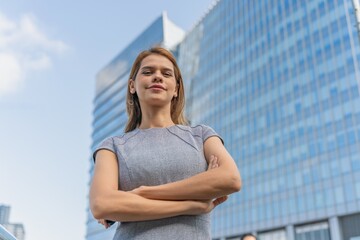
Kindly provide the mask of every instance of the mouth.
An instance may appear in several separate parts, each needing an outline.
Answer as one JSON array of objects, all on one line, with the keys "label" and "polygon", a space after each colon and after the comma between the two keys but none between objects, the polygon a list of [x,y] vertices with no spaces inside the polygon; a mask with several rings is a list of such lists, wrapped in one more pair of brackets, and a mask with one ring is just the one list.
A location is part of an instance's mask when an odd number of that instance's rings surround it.
[{"label": "mouth", "polygon": [[161,85],[160,85],[154,84],[156,85],[152,85],[147,88],[149,89],[158,89],[167,90]]}]

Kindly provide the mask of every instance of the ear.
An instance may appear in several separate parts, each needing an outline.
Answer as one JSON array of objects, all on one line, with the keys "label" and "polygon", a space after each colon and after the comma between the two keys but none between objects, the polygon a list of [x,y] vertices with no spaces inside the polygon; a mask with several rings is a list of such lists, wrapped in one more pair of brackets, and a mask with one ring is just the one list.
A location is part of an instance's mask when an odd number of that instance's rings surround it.
[{"label": "ear", "polygon": [[178,95],[179,84],[177,83],[175,88],[174,97],[176,98]]},{"label": "ear", "polygon": [[129,85],[130,93],[133,94],[136,92],[134,80],[130,79],[129,80]]}]

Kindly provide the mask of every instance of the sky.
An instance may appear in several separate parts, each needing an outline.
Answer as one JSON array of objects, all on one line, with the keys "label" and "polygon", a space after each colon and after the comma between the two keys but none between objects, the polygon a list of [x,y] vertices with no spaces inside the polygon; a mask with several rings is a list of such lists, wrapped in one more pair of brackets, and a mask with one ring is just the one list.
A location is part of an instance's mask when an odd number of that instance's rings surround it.
[{"label": "sky", "polygon": [[86,229],[86,214],[90,163],[91,127],[96,74],[160,15],[165,10],[169,19],[186,31],[190,30],[201,18],[216,0],[184,0],[180,1],[160,0],[133,0],[129,1],[101,0],[88,1],[82,0],[0,0],[0,204],[11,205],[10,222],[24,224],[27,240],[42,240],[85,239]]}]

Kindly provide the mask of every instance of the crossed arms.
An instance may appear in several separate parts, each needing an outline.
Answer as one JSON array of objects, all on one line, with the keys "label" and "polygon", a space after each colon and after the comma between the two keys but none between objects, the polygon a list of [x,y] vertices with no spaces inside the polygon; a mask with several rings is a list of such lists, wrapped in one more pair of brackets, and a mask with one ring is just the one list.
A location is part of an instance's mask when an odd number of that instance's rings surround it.
[{"label": "crossed arms", "polygon": [[93,214],[96,219],[108,219],[121,222],[152,220],[182,215],[197,215],[210,212],[213,208],[227,200],[227,195],[239,191],[241,187],[241,181],[239,172],[234,161],[223,145],[218,137],[209,137],[204,144],[204,153],[209,165],[208,171],[204,172],[183,180],[157,186],[143,186],[128,192],[118,190],[118,164],[115,154],[107,150],[100,150],[97,154],[93,180],[90,189],[90,207]]}]

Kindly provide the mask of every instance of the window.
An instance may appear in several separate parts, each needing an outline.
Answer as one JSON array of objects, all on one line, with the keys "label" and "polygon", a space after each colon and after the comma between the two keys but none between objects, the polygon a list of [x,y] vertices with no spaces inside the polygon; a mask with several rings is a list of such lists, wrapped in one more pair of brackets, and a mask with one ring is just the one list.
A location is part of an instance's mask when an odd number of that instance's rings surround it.
[{"label": "window", "polygon": [[295,228],[295,239],[298,240],[330,240],[330,237],[329,226],[327,222],[321,222],[323,223],[318,223],[300,226]]},{"label": "window", "polygon": [[337,33],[339,29],[338,26],[337,21],[333,21],[330,26],[330,29],[332,33]]},{"label": "window", "polygon": [[313,9],[310,14],[312,20],[315,21],[317,17],[316,10],[317,9]]},{"label": "window", "polygon": [[335,41],[333,45],[334,47],[335,52],[336,54],[340,54],[341,52],[341,43],[340,39],[339,39]]},{"label": "window", "polygon": [[325,46],[324,50],[325,54],[325,58],[327,59],[331,58],[331,54],[332,56],[331,51],[331,47],[329,44]]},{"label": "window", "polygon": [[326,39],[329,37],[329,31],[327,27],[324,27],[322,30],[322,37]]},{"label": "window", "polygon": [[326,13],[325,4],[324,2],[321,2],[318,7],[319,11],[319,15],[322,16]]},{"label": "window", "polygon": [[258,236],[260,240],[286,240],[286,233],[284,229],[279,230],[271,231],[263,233],[259,233]]}]

